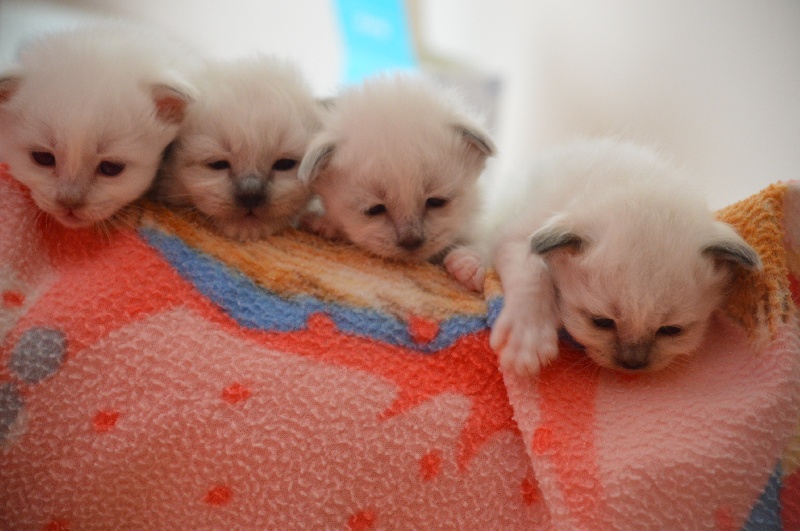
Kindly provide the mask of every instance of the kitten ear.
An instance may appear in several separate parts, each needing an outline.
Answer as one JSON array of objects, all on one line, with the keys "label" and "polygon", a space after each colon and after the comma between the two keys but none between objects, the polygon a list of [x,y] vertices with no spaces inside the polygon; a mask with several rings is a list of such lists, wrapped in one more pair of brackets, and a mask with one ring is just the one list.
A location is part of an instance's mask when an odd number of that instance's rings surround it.
[{"label": "kitten ear", "polygon": [[179,124],[184,120],[186,106],[194,100],[192,97],[185,92],[164,84],[156,84],[151,87],[151,95],[156,108],[156,114],[159,119],[167,123],[174,124]]},{"label": "kitten ear", "polygon": [[11,73],[6,75],[0,75],[0,104],[3,104],[10,100],[17,92],[22,82],[22,77],[19,75]]},{"label": "kitten ear", "polygon": [[304,156],[300,164],[298,171],[298,178],[303,184],[307,185],[314,180],[327,165],[335,150],[335,144],[330,141],[323,141],[312,144]]},{"label": "kitten ear", "polygon": [[496,149],[494,143],[488,134],[475,126],[462,124],[457,124],[453,126],[457,133],[461,135],[469,147],[478,151],[482,160],[486,158],[494,155]]},{"label": "kitten ear", "polygon": [[757,252],[730,226],[722,222],[716,221],[714,224],[715,237],[711,242],[703,246],[701,250],[702,254],[707,255],[716,260],[733,264],[737,264],[747,269],[754,270],[761,270],[763,266],[762,262]]},{"label": "kitten ear", "polygon": [[549,223],[532,234],[530,241],[532,252],[539,255],[544,255],[556,250],[566,248],[571,248],[576,251],[580,251],[585,243],[585,239],[569,228],[559,220],[553,223]]}]

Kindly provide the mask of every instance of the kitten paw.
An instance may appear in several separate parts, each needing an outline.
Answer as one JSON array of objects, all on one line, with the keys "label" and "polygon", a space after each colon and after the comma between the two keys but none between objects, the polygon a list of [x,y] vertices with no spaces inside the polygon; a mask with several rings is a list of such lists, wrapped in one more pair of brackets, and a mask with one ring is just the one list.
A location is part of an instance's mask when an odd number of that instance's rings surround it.
[{"label": "kitten paw", "polygon": [[485,276],[485,269],[480,254],[473,250],[465,246],[460,246],[451,250],[445,257],[443,262],[446,269],[449,273],[453,277],[466,288],[479,293],[483,293],[483,288]]},{"label": "kitten paw", "polygon": [[536,376],[542,368],[556,359],[559,353],[557,326],[549,316],[539,320],[531,315],[521,315],[504,307],[490,332],[490,345],[494,351],[498,353],[500,366],[504,369],[511,370],[523,375]]},{"label": "kitten paw", "polygon": [[342,240],[342,235],[341,234],[334,224],[330,223],[326,216],[311,213],[305,215],[300,218],[299,225],[303,230],[307,231],[329,240]]}]

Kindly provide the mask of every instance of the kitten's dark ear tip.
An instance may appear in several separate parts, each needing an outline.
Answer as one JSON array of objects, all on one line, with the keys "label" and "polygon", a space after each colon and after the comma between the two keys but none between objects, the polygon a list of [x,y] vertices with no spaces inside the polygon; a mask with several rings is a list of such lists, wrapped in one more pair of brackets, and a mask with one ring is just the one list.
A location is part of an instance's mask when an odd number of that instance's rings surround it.
[{"label": "kitten's dark ear tip", "polygon": [[584,238],[564,227],[556,225],[550,225],[538,230],[531,237],[530,242],[531,250],[534,254],[543,255],[559,249],[570,247],[576,250],[581,250],[584,244]]},{"label": "kitten's dark ear tip", "polygon": [[476,149],[485,157],[490,157],[494,155],[496,151],[495,144],[488,134],[478,128],[460,124],[454,126],[455,130],[460,134],[461,134],[468,144]]},{"label": "kitten's dark ear tip", "polygon": [[0,76],[0,105],[10,100],[19,89],[22,82],[22,77],[17,74],[5,74]]},{"label": "kitten's dark ear tip", "polygon": [[335,150],[335,144],[331,142],[325,142],[312,146],[304,156],[298,169],[298,177],[301,182],[306,185],[312,182],[327,165]]},{"label": "kitten's dark ear tip", "polygon": [[723,242],[719,242],[703,247],[702,253],[710,256],[716,260],[722,261],[741,266],[748,270],[759,271],[763,270],[763,263],[757,252],[751,247],[743,242],[734,242],[727,241]]}]

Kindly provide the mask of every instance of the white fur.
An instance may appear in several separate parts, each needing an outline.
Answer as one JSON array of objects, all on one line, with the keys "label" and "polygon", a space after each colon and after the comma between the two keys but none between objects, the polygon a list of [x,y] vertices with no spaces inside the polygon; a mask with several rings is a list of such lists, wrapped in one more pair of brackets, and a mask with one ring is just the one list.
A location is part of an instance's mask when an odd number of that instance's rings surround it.
[{"label": "white fur", "polygon": [[[324,121],[323,130],[314,139],[301,166],[300,175],[321,198],[326,213],[314,226],[325,235],[337,235],[378,256],[395,260],[418,262],[439,258],[449,249],[467,239],[480,204],[476,181],[494,148],[488,136],[475,121],[464,112],[455,96],[418,78],[397,76],[375,78],[343,92],[335,99]],[[366,211],[377,205],[384,205],[386,211],[370,216]],[[446,200],[444,206],[431,206],[430,200]]]},{"label": "white fur", "polygon": [[[209,217],[216,228],[224,235],[241,240],[260,239],[288,227],[309,200],[311,194],[297,178],[298,166],[312,135],[319,126],[318,106],[299,71],[290,64],[265,56],[255,56],[231,61],[210,61],[200,73],[197,82],[202,95],[187,113],[187,117],[163,171],[162,196],[170,203],[192,205]],[[236,199],[247,179],[252,184],[260,183],[264,202],[256,206],[244,204]],[[218,161],[227,161],[230,167],[225,169],[213,169],[208,165]],[[295,161],[290,169],[272,168],[279,161]]]},{"label": "white fur", "polygon": [[[693,354],[703,338],[711,315],[720,305],[729,282],[732,261],[753,268],[761,267],[756,253],[728,226],[714,220],[706,205],[675,170],[650,150],[634,145],[606,139],[579,141],[537,161],[531,172],[516,175],[491,199],[481,237],[490,248],[491,260],[501,278],[506,301],[489,339],[503,366],[534,374],[558,355],[557,332],[560,325],[585,348],[589,357],[603,367],[627,370],[658,370],[680,356]],[[536,255],[530,248],[566,234],[565,244]],[[745,257],[732,257],[714,252],[717,243],[741,251]],[[613,327],[601,327],[593,319],[613,319]],[[673,335],[664,327],[680,327],[680,333]],[[568,244],[572,236],[579,236],[580,244]]]},{"label": "white fur", "polygon": [[[100,27],[86,28],[47,35],[22,48],[18,65],[0,76],[0,158],[9,164],[14,177],[31,189],[33,199],[41,209],[68,227],[82,227],[102,222],[142,195],[152,184],[164,150],[176,135],[184,106],[191,100],[192,89],[181,74],[193,58],[184,48],[145,29],[121,24],[111,24]],[[112,177],[99,172],[102,161],[125,165],[122,172]],[[55,165],[36,164],[31,152],[50,153],[55,159]]]}]

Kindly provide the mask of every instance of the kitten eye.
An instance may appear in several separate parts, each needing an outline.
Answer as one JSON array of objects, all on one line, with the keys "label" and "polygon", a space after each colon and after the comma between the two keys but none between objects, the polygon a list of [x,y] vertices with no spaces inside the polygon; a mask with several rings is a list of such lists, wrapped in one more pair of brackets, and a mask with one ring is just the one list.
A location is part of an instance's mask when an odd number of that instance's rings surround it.
[{"label": "kitten eye", "polygon": [[610,330],[615,328],[615,323],[613,319],[602,317],[593,317],[591,320],[595,327],[602,329]]},{"label": "kitten eye", "polygon": [[683,328],[676,326],[661,326],[657,331],[657,335],[666,336],[670,337],[679,335],[683,332]]},{"label": "kitten eye", "polygon": [[211,169],[216,170],[222,170],[229,169],[230,165],[229,161],[225,160],[219,160],[217,161],[211,162],[206,165]]},{"label": "kitten eye", "polygon": [[97,168],[96,172],[108,177],[113,177],[119,175],[125,168],[125,164],[108,161],[101,161]]},{"label": "kitten eye", "polygon": [[31,157],[35,163],[41,166],[48,167],[55,166],[56,162],[55,156],[52,153],[43,151],[35,151],[31,153]]},{"label": "kitten eye", "polygon": [[444,206],[448,203],[448,199],[437,197],[432,197],[427,199],[425,204],[426,208],[440,208]]},{"label": "kitten eye", "polygon": [[287,171],[293,169],[297,164],[297,160],[285,158],[277,160],[272,166],[272,169],[276,171]]},{"label": "kitten eye", "polygon": [[376,204],[366,210],[364,214],[370,217],[377,216],[387,212],[386,206],[382,204]]}]

